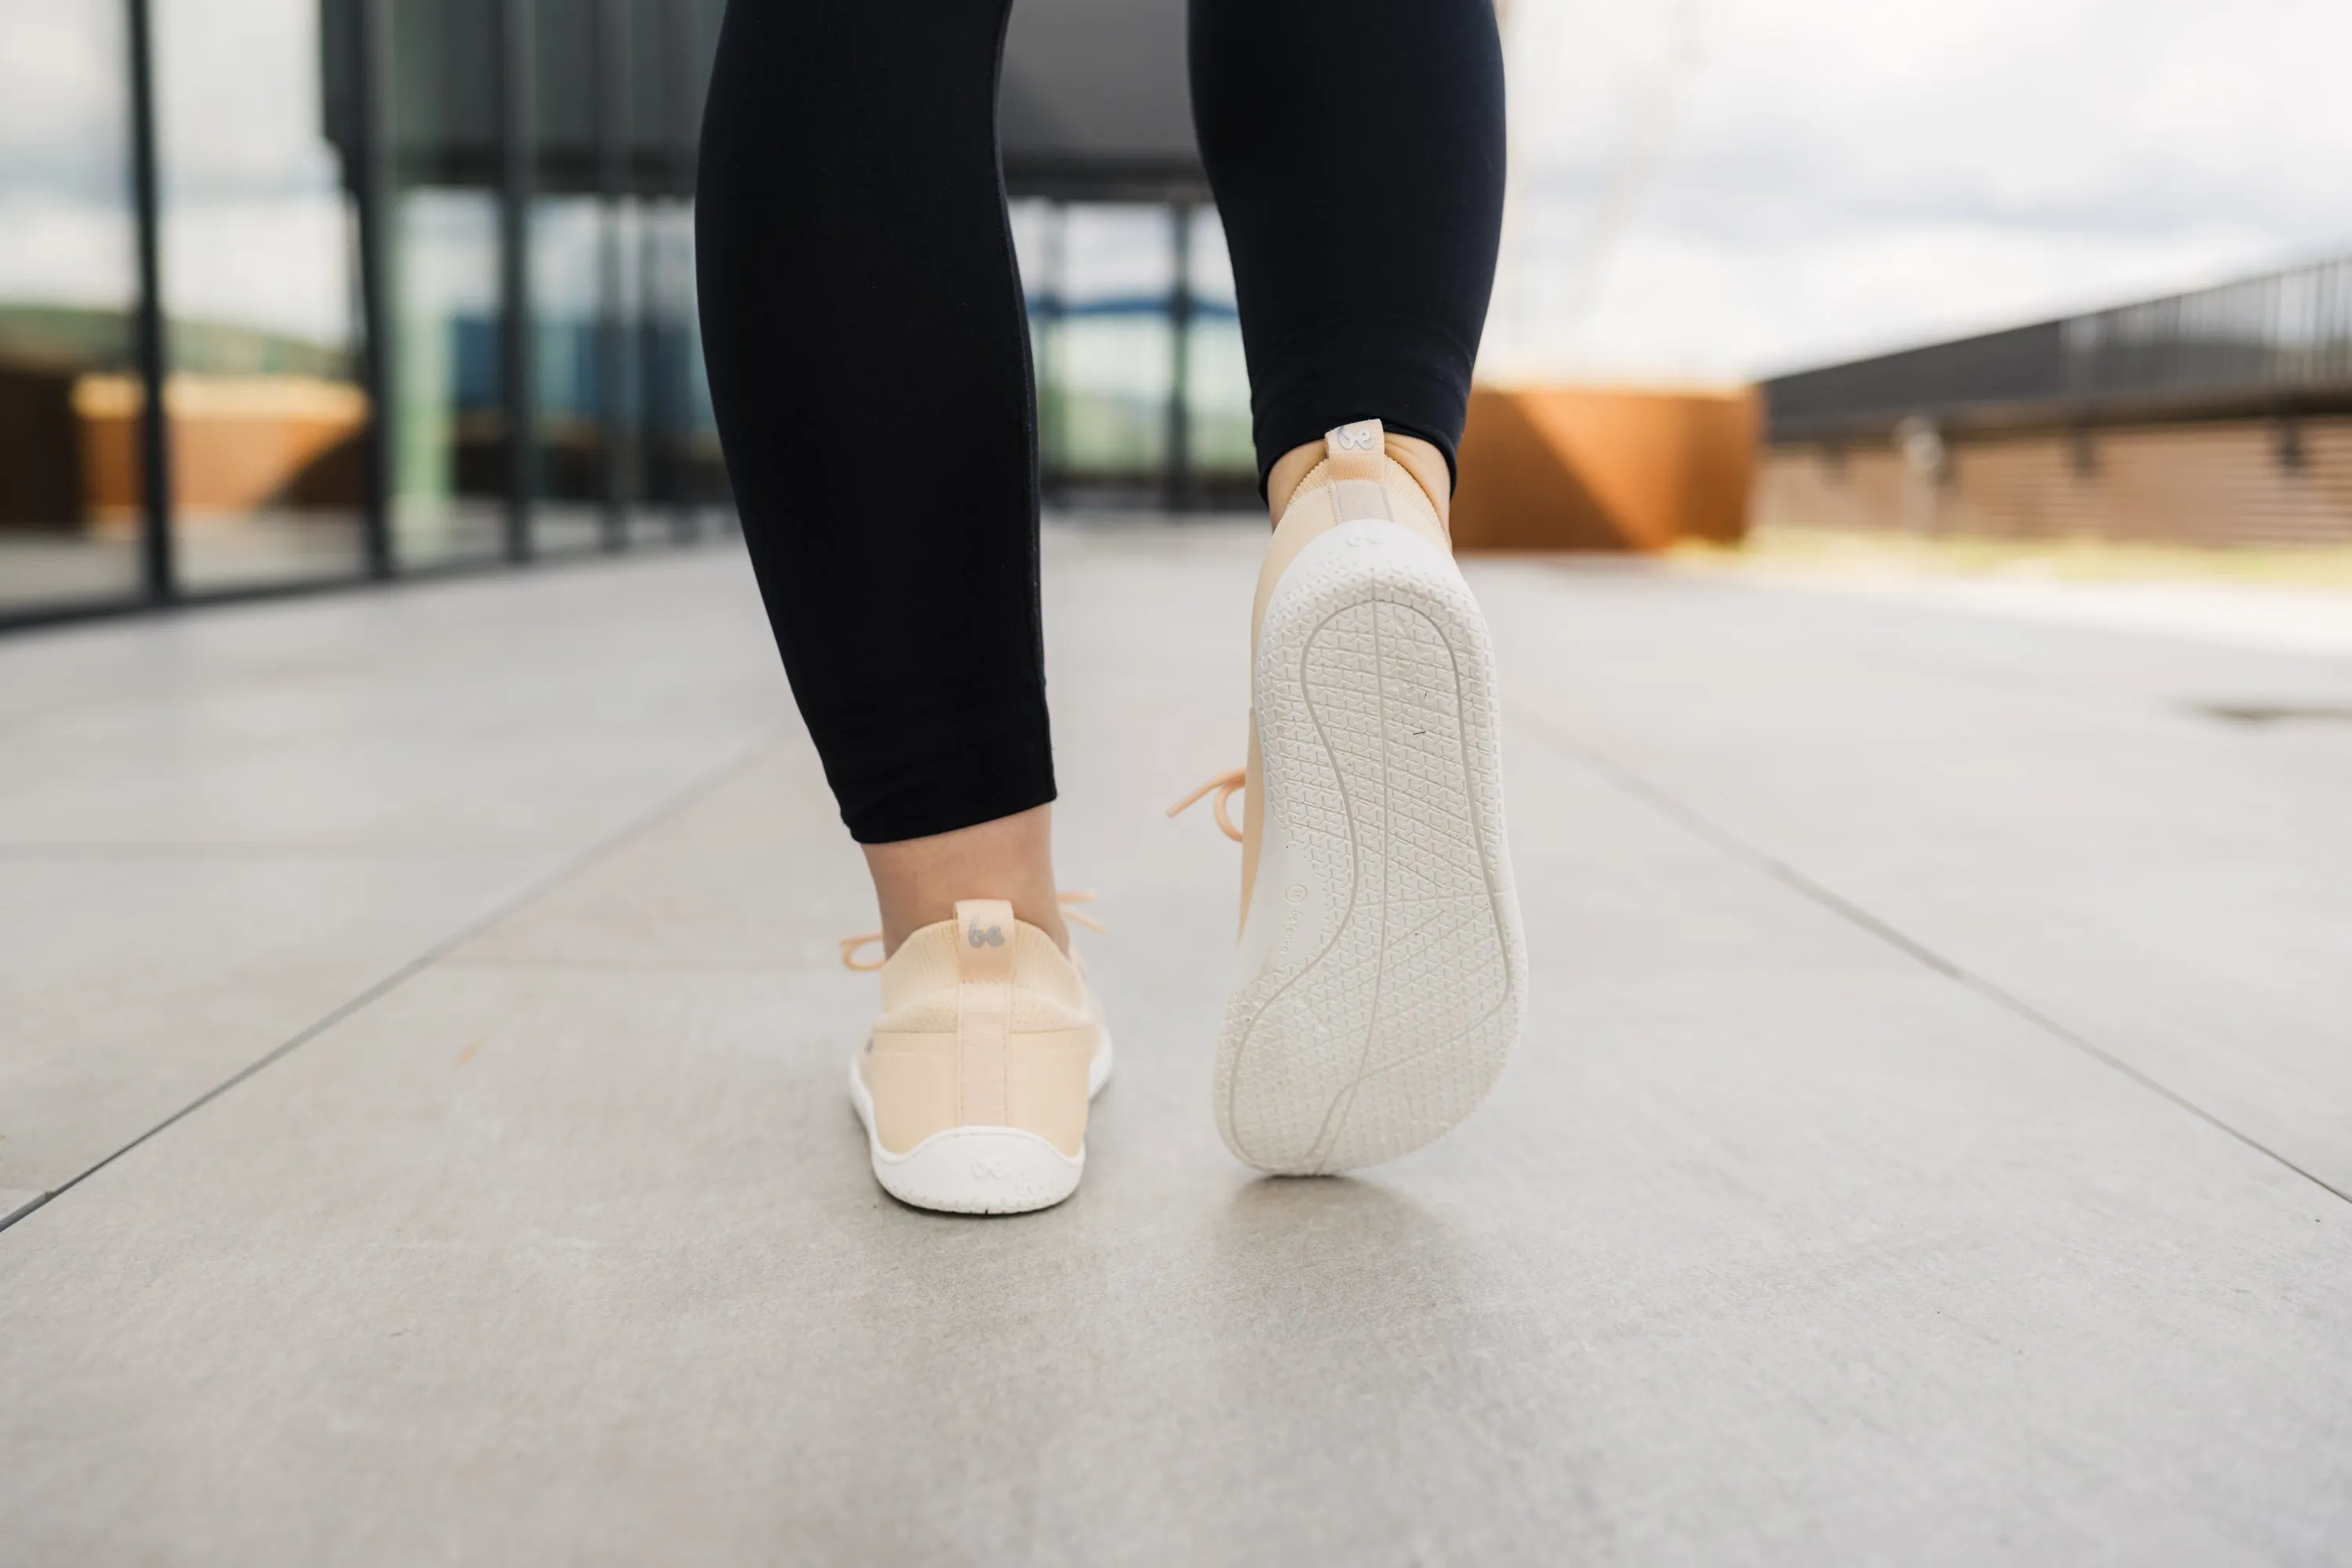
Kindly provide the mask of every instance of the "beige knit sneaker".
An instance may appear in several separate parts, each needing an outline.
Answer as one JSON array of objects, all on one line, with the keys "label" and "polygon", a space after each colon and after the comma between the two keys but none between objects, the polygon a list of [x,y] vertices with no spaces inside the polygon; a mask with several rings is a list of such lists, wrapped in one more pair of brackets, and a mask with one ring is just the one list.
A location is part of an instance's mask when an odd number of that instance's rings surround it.
[{"label": "beige knit sneaker", "polygon": [[[1376,420],[1329,431],[1326,457],[1287,501],[1261,573],[1253,616],[1253,719],[1246,770],[1215,782],[1219,823],[1243,842],[1243,926],[1215,1070],[1215,1120],[1229,1148],[1249,1164],[1290,1174],[1340,1171],[1391,1158],[1435,1139],[1467,1116],[1496,1081],[1520,1031],[1527,969],[1503,826],[1493,653],[1483,616],[1457,567],[1430,493],[1389,450]],[[1245,787],[1244,826],[1231,825],[1225,798]]]},{"label": "beige knit sneaker", "polygon": [[[883,1011],[849,1067],[851,1101],[867,1131],[872,1168],[882,1187],[902,1202],[926,1209],[964,1214],[1010,1214],[1049,1207],[1073,1194],[1083,1172],[1088,1104],[1110,1075],[1112,1046],[1080,964],[1043,931],[1016,920],[1008,901],[958,901],[955,919],[919,929],[879,966]],[[860,937],[845,942],[845,962],[854,962]]]}]

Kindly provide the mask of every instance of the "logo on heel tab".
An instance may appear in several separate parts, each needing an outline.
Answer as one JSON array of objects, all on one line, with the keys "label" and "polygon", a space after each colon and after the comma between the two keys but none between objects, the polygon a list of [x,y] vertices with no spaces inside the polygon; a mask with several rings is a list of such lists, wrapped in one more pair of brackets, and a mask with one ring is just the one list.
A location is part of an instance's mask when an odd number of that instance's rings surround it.
[{"label": "logo on heel tab", "polygon": [[1328,438],[1332,447],[1340,450],[1370,451],[1381,446],[1381,426],[1376,422],[1369,422],[1341,426],[1330,432]]},{"label": "logo on heel tab", "polygon": [[1001,927],[993,925],[983,927],[977,921],[972,921],[968,928],[967,938],[969,945],[976,949],[1003,945],[1005,941]]}]

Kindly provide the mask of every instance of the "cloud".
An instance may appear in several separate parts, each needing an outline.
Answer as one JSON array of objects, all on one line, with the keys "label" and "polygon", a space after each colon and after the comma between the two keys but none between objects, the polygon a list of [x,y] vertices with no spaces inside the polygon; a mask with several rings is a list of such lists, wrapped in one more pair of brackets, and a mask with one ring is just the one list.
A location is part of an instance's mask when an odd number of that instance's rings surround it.
[{"label": "cloud", "polygon": [[[1513,0],[1514,215],[1487,357],[1496,369],[1648,376],[1725,376],[1787,368],[2202,283],[2352,247],[2352,218],[2336,187],[2352,148],[2336,63],[2352,56],[2352,5],[2311,0],[1696,0],[1689,63],[1675,74],[1663,148],[1625,222],[1594,263],[1592,223],[1673,58],[1672,5],[1623,5],[1595,0]],[[1590,267],[1593,284],[1580,299],[1569,284]]]}]

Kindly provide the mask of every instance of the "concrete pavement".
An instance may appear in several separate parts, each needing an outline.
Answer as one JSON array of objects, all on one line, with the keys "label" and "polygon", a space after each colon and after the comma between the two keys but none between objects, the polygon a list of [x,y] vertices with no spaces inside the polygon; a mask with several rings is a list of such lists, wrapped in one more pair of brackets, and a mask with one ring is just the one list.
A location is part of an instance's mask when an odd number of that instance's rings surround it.
[{"label": "concrete pavement", "polygon": [[[838,969],[835,940],[871,914],[733,550],[60,631],[0,643],[0,1561],[1027,1563],[2339,1562],[2352,1544],[2352,660],[1603,563],[1476,562],[1503,658],[1510,806],[1536,982],[1528,1037],[1493,1101],[1441,1145],[1351,1180],[1260,1181],[1230,1161],[1209,1121],[1207,1090],[1236,858],[1206,820],[1163,821],[1160,807],[1241,755],[1251,529],[1109,522],[1050,529],[1045,559],[1065,882],[1098,888],[1111,932],[1086,944],[1122,1047],[1077,1198],[1041,1216],[972,1223],[900,1209],[874,1188],[838,1080],[872,984]],[[2251,724],[2231,705],[2316,715]]]}]

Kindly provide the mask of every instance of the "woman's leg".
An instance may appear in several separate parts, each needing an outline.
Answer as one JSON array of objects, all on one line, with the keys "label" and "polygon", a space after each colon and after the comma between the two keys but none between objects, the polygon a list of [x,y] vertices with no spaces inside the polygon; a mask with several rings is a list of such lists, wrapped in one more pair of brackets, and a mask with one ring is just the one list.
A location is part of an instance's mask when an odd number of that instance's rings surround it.
[{"label": "woman's leg", "polygon": [[950,917],[954,898],[1003,898],[1024,920],[1064,939],[1050,869],[1046,804],[1055,797],[1038,607],[1034,437],[1027,329],[997,163],[994,99],[1009,0],[732,0],[726,14],[705,120],[698,206],[698,283],[711,389],[745,534],[792,685],[851,834],[868,848],[890,947],[914,927]]},{"label": "woman's leg", "polygon": [[[1262,485],[1285,457],[1312,447],[1285,476],[1294,483],[1320,458],[1324,432],[1365,418],[1436,448],[1450,477],[1492,283],[1500,229],[1505,160],[1502,57],[1491,0],[1191,0],[1191,68],[1195,125],[1232,255],[1253,395],[1255,434]],[[1287,494],[1268,493],[1278,514]]]},{"label": "woman's leg", "polygon": [[1504,152],[1500,49],[1490,0],[1191,0],[1194,119],[1231,247],[1250,378],[1261,480],[1276,521],[1253,606],[1251,732],[1244,795],[1242,931],[1215,1067],[1213,1106],[1222,1135],[1238,1156],[1270,1172],[1321,1173],[1370,1164],[1427,1143],[1466,1117],[1500,1076],[1524,1016],[1526,965],[1502,816],[1492,642],[1472,591],[1452,559],[1444,516],[1498,242]]}]

